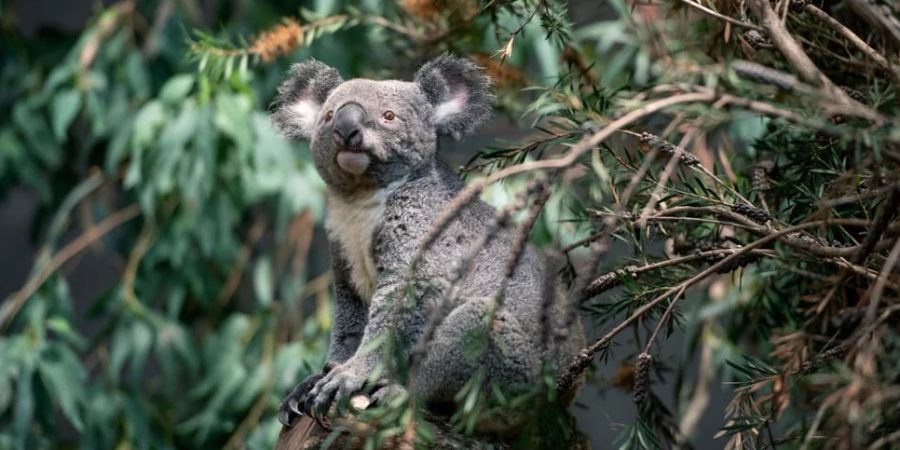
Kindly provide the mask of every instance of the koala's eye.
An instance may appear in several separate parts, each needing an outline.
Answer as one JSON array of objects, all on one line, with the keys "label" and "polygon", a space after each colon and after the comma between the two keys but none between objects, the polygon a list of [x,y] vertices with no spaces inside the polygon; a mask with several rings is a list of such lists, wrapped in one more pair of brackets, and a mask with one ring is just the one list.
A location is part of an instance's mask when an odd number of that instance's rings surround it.
[{"label": "koala's eye", "polygon": [[391,121],[395,119],[395,114],[394,112],[390,110],[386,110],[383,114],[383,118],[388,121]]},{"label": "koala's eye", "polygon": [[331,121],[331,120],[333,117],[333,110],[328,110],[330,111],[327,111],[324,118],[326,122]]}]

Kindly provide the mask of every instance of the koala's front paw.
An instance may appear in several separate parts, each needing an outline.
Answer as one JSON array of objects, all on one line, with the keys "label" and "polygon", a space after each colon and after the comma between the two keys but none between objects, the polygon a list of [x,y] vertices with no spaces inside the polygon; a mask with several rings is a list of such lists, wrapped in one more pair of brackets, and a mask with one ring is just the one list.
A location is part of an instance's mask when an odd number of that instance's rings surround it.
[{"label": "koala's front paw", "polygon": [[311,415],[321,426],[328,428],[325,418],[333,404],[347,398],[362,390],[366,383],[371,371],[365,368],[363,364],[356,363],[352,359],[346,363],[336,367],[322,378],[318,380],[313,388],[305,398],[304,410],[309,411]]},{"label": "koala's front paw", "polygon": [[304,408],[305,400],[317,382],[326,376],[334,366],[327,364],[321,373],[311,375],[302,382],[297,385],[287,397],[283,400],[279,410],[278,419],[283,425],[291,427],[294,419],[300,415],[310,415],[308,409]]}]

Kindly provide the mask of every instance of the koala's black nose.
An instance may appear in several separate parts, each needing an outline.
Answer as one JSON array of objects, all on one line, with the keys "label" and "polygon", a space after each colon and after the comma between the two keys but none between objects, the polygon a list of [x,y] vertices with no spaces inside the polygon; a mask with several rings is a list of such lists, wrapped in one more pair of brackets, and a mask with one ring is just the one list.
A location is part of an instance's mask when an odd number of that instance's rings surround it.
[{"label": "koala's black nose", "polygon": [[362,106],[354,102],[349,102],[339,108],[334,115],[334,140],[339,145],[351,149],[359,149],[362,144],[362,133],[366,117],[366,113]]}]

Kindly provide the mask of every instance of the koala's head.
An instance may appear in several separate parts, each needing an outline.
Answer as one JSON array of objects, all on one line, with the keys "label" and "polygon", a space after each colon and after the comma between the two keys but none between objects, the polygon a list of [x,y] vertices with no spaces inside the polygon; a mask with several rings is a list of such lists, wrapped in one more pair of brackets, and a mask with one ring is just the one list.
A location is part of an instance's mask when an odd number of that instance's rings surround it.
[{"label": "koala's head", "polygon": [[309,140],[318,172],[332,189],[345,193],[382,187],[432,163],[435,157],[438,135],[449,135],[457,139],[473,131],[491,114],[491,99],[488,79],[479,68],[469,61],[444,54],[426,64],[416,73],[414,81],[355,79],[344,81],[335,69],[321,62],[313,60],[293,65],[286,80],[279,88],[271,120],[288,138]]}]

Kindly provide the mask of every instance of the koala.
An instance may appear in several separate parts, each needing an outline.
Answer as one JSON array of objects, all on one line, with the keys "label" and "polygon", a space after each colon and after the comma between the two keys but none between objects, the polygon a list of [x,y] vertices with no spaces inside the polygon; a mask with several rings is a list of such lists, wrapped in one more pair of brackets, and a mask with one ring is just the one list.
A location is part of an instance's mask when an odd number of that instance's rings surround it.
[{"label": "koala", "polygon": [[[313,59],[292,66],[273,104],[272,121],[288,139],[309,140],[315,166],[327,187],[326,230],[330,245],[334,277],[335,309],[327,360],[323,370],[300,383],[282,402],[278,419],[288,427],[302,413],[321,421],[335,403],[363,390],[384,364],[380,336],[390,329],[402,354],[409,357],[429,324],[433,312],[447,297],[446,288],[455,264],[469,252],[496,216],[495,209],[478,199],[464,206],[429,248],[420,250],[420,242],[438,215],[464,186],[458,176],[437,158],[439,135],[450,136],[458,140],[475,130],[492,113],[489,80],[476,64],[447,54],[422,65],[412,81],[359,79],[344,81],[336,69]],[[556,274],[536,250],[527,246],[506,286],[503,305],[495,311],[491,328],[485,327],[485,318],[494,307],[514,239],[511,232],[501,229],[492,241],[478,252],[465,276],[456,283],[455,302],[446,307],[409,386],[412,394],[432,405],[452,405],[456,394],[480,367],[486,370],[485,382],[513,386],[538,382],[543,361],[561,366],[585,344],[581,322],[568,320],[572,306],[556,285]],[[465,341],[477,330],[485,330],[488,342],[482,355],[473,357]],[[545,345],[541,334],[543,314],[549,314],[550,327],[570,327]],[[377,384],[371,398],[378,400],[387,392],[404,392],[398,383],[388,380]],[[412,299],[407,299],[411,261],[416,257],[416,287]],[[401,302],[409,302],[408,308],[396,309]]]}]

